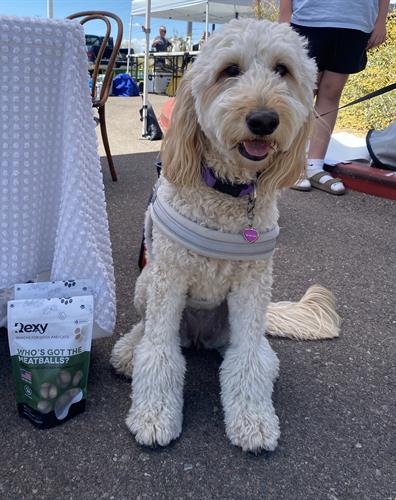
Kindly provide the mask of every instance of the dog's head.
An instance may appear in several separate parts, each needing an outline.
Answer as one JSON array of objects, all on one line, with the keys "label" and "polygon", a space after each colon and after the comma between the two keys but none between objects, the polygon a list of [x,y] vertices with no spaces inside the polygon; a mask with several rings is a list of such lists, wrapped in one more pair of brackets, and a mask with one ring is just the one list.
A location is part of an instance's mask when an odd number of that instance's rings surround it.
[{"label": "dog's head", "polygon": [[316,67],[314,62],[308,58],[305,41],[287,25],[249,19],[243,19],[230,22],[208,39],[191,68],[183,78],[178,90],[170,127],[163,142],[162,155],[164,174],[170,181],[179,186],[195,186],[200,180],[202,163],[217,157],[216,166],[219,174],[231,180],[252,179],[261,172],[259,185],[270,191],[291,185],[303,174],[305,166],[305,152],[313,111],[313,95],[316,77]]}]

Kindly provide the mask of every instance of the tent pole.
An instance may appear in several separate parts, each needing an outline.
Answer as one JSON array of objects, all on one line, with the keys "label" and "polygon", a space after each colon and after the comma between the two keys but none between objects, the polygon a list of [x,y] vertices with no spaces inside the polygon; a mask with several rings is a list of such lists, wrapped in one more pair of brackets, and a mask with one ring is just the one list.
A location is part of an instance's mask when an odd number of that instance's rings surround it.
[{"label": "tent pole", "polygon": [[53,18],[53,0],[47,0],[47,17],[49,18]]},{"label": "tent pole", "polygon": [[208,33],[209,15],[209,0],[207,0],[206,6],[205,19],[205,41],[206,41],[208,37]]},{"label": "tent pole", "polygon": [[187,34],[186,38],[187,42],[187,46],[186,49],[188,50],[192,50],[192,23],[191,21],[187,21],[187,31],[186,29]]},{"label": "tent pole", "polygon": [[142,116],[143,120],[142,131],[142,135],[144,138],[147,134],[147,116],[148,78],[149,60],[150,38],[150,32],[151,18],[150,20],[151,12],[151,0],[147,0],[146,10],[145,29],[146,38],[145,45],[144,68],[144,72],[143,103]]},{"label": "tent pole", "polygon": [[133,21],[132,12],[132,0],[131,3],[131,11],[130,18],[129,31],[128,44],[127,63],[127,74],[129,74],[130,64],[131,47],[132,33],[132,25]]}]

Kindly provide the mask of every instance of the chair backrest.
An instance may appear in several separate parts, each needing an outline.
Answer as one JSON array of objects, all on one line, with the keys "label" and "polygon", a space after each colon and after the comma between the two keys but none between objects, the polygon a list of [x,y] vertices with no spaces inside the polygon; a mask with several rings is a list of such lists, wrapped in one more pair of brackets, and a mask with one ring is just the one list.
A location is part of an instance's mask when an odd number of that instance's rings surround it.
[{"label": "chair backrest", "polygon": [[[106,32],[96,58],[92,78],[92,86],[91,93],[93,105],[94,107],[98,108],[104,105],[107,100],[112,82],[113,76],[113,71],[118,53],[121,45],[123,33],[123,25],[121,19],[116,15],[112,13],[104,11],[82,11],[66,17],[71,20],[81,18],[80,24],[83,25],[92,20],[102,20],[106,26]],[[96,85],[99,72],[104,53],[110,38],[112,27],[109,18],[114,20],[117,25],[117,35],[114,42],[111,54],[109,58],[101,90],[99,96],[97,96],[96,89]]]}]

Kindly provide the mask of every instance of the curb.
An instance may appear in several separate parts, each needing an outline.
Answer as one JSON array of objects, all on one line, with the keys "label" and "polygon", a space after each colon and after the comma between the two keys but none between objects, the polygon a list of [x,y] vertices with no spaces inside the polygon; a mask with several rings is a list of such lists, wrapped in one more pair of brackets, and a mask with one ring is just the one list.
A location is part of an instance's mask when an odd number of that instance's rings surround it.
[{"label": "curb", "polygon": [[324,169],[332,174],[333,176],[341,178],[345,186],[349,189],[376,196],[393,200],[396,200],[396,171],[387,170],[373,167],[366,163],[358,163],[349,162],[345,163],[340,163],[334,166],[325,165]]}]

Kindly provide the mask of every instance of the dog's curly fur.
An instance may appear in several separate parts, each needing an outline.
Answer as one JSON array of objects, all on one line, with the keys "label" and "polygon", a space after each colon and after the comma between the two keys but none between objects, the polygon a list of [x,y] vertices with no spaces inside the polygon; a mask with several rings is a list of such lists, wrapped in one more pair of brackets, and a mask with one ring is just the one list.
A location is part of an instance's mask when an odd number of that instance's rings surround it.
[{"label": "dog's curly fur", "polygon": [[[273,383],[278,373],[278,360],[264,333],[304,339],[330,338],[338,335],[339,323],[331,293],[319,286],[311,287],[299,303],[270,303],[272,280],[272,258],[250,262],[225,260],[204,257],[177,244],[153,227],[153,256],[136,283],[135,307],[143,319],[114,345],[111,362],[118,372],[132,377],[132,404],[126,423],[138,442],[145,445],[166,445],[180,435],[182,426],[183,384],[186,365],[180,347],[192,342],[223,349],[224,357],[220,371],[221,393],[227,434],[232,443],[248,451],[274,450],[279,436],[279,424],[272,402]],[[254,225],[262,233],[274,227],[278,221],[277,199],[280,188],[291,186],[304,173],[305,151],[313,113],[313,96],[316,74],[314,62],[307,57],[305,42],[288,25],[251,20],[233,20],[208,40],[178,89],[176,104],[162,150],[163,174],[159,188],[166,201],[181,214],[209,228],[239,234],[247,223],[247,197],[235,198],[212,189],[202,182],[201,164],[210,165],[218,177],[237,183],[254,182],[259,174]],[[258,109],[275,111],[279,117],[279,126],[264,137],[253,133],[247,124],[247,115]],[[254,161],[242,155],[239,146],[247,141],[264,141],[269,145],[267,157]],[[194,307],[187,307],[189,300],[195,302]]]}]

